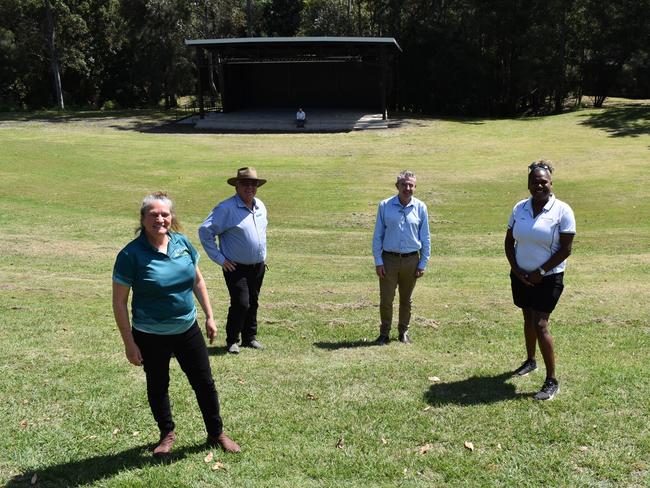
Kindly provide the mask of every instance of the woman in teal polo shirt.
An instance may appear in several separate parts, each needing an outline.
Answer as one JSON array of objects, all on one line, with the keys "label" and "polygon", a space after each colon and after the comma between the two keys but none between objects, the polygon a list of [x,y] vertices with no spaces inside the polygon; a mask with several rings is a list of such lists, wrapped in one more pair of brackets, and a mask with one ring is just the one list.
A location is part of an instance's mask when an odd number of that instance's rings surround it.
[{"label": "woman in teal polo shirt", "polygon": [[[174,211],[172,202],[163,191],[146,196],[141,204],[139,235],[120,251],[116,259],[113,274],[113,308],[116,321],[124,343],[127,358],[132,364],[144,367],[149,405],[160,430],[160,440],[154,449],[154,456],[165,456],[170,453],[176,438],[168,394],[169,378],[169,365],[172,355],[176,358],[195,392],[208,435],[208,445],[220,445],[226,452],[239,452],[241,448],[223,432],[217,393],[211,371],[206,343],[198,326],[194,295],[199,302],[206,317],[206,334],[212,344],[217,333],[205,282],[197,265],[200,256],[187,238],[178,232],[180,227]],[[133,290],[131,323],[127,308],[129,292]]]}]

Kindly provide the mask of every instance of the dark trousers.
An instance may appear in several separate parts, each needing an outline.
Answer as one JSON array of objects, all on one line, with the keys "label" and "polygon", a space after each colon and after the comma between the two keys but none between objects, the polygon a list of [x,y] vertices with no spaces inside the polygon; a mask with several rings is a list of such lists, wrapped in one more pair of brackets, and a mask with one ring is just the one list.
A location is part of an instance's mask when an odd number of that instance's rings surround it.
[{"label": "dark trousers", "polygon": [[223,427],[219,406],[218,396],[211,371],[206,343],[196,322],[190,329],[181,334],[167,335],[149,334],[133,329],[133,337],[142,354],[147,384],[147,393],[150,407],[162,436],[173,430],[174,426],[168,393],[169,381],[169,363],[173,353],[187,377],[195,393],[203,418],[207,432],[211,436],[217,436],[221,434]]},{"label": "dark trousers", "polygon": [[249,265],[237,263],[233,272],[223,271],[230,296],[230,301],[226,329],[226,343],[230,344],[239,342],[240,335],[243,342],[248,342],[256,339],[257,329],[257,321],[258,299],[265,272],[265,262]]}]

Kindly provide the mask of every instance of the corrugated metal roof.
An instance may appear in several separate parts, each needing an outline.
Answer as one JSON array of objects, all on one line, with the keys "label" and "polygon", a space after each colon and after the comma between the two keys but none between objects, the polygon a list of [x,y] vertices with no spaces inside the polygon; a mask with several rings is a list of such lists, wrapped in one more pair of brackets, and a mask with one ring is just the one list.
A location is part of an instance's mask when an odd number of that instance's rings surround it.
[{"label": "corrugated metal roof", "polygon": [[268,46],[273,45],[300,45],[298,44],[313,45],[353,44],[360,45],[387,45],[395,48],[401,52],[401,48],[395,39],[391,37],[332,37],[325,36],[321,37],[260,37],[238,38],[206,39],[186,39],[185,44],[189,46],[222,46],[226,47],[262,45]]}]

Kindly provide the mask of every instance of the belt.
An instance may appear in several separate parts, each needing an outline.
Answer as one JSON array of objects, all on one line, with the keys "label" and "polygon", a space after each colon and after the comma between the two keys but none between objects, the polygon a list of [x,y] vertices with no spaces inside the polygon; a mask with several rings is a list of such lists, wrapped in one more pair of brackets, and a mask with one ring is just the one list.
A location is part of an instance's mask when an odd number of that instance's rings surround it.
[{"label": "belt", "polygon": [[419,251],[415,251],[407,253],[400,253],[388,251],[382,251],[385,253],[389,255],[400,257],[407,257],[412,256],[419,253],[417,252]]}]

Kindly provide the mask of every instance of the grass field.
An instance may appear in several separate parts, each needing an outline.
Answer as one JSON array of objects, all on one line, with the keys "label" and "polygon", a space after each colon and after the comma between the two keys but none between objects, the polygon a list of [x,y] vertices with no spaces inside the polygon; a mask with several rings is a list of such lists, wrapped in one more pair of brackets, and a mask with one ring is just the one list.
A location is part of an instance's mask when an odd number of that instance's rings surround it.
[{"label": "grass field", "polygon": [[[467,119],[410,119],[394,130],[316,135],[233,135],[155,133],[140,129],[162,117],[153,113],[0,115],[0,486],[194,487],[593,486],[648,486],[650,482],[650,378],[647,365],[650,336],[650,107],[622,103],[608,108],[583,110],[552,117],[505,120]],[[202,265],[220,327],[218,346],[210,349],[226,430],[244,447],[240,456],[214,451],[214,461],[205,463],[204,431],[193,393],[174,362],[171,393],[179,438],[172,463],[153,462],[149,451],[158,434],[147,405],[143,372],[126,361],[109,302],[114,255],[132,238],[141,197],[160,188],[174,196],[186,233],[200,249],[196,229],[213,205],[233,192],[225,182],[242,165],[253,165],[268,182],[257,194],[269,208],[269,269],[261,297],[259,338],[268,348],[228,357],[223,348],[227,294],[219,267],[203,258]],[[565,277],[566,290],[552,319],[561,391],[553,402],[532,401],[545,376],[543,371],[515,380],[508,374],[525,359],[520,312],[511,304],[507,264],[502,249],[507,218],[515,202],[526,196],[526,165],[540,156],[555,161],[554,192],[574,208],[578,231]],[[370,248],[377,202],[393,193],[395,173],[408,167],[418,173],[418,196],[430,206],[433,259],[414,292],[413,345],[369,346],[378,333],[378,290]]]}]

